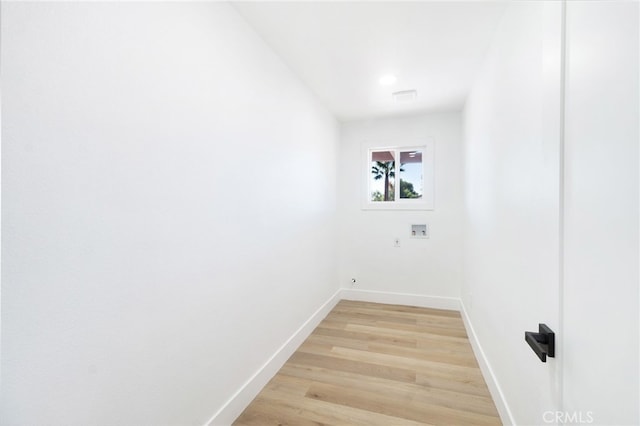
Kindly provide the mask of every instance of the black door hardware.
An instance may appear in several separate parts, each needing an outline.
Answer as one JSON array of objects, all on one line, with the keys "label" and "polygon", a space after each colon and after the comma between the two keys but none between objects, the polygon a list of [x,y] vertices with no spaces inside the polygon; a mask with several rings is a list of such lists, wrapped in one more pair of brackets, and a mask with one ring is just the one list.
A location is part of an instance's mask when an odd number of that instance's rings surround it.
[{"label": "black door hardware", "polygon": [[539,324],[539,332],[533,332],[525,331],[525,340],[533,350],[542,362],[546,362],[546,356],[555,357],[555,334],[546,324]]}]

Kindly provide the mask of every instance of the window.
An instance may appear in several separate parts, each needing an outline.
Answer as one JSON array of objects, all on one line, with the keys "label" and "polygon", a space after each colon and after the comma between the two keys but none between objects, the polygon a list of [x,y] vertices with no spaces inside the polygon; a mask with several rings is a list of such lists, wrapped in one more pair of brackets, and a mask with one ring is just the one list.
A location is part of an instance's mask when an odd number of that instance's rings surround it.
[{"label": "window", "polygon": [[369,147],[365,150],[366,154],[365,170],[366,174],[366,196],[363,208],[368,209],[433,209],[433,144],[401,147]]}]

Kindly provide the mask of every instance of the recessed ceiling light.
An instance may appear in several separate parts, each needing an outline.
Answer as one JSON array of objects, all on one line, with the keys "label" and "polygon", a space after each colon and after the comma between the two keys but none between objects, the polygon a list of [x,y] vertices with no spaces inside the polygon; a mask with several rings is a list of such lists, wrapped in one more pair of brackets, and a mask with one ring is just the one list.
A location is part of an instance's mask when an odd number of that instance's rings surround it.
[{"label": "recessed ceiling light", "polygon": [[413,90],[409,90],[399,91],[392,93],[393,99],[398,102],[410,101],[416,99],[417,95],[417,92],[414,88]]},{"label": "recessed ceiling light", "polygon": [[384,86],[393,85],[395,82],[396,84],[397,78],[393,75],[389,74],[382,76],[379,80],[379,84]]}]

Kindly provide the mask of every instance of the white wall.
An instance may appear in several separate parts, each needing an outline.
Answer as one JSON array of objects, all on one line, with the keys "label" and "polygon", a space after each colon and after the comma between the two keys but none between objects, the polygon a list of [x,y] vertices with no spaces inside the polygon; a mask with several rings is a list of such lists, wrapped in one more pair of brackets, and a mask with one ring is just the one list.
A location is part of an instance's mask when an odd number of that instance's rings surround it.
[{"label": "white wall", "polygon": [[592,412],[593,424],[640,425],[639,409],[638,328],[638,257],[639,253],[638,156],[640,110],[639,105],[639,23],[637,2],[601,2],[578,1],[567,3],[567,40],[565,212],[565,248],[564,318],[565,354],[563,365],[565,411]]},{"label": "white wall", "polygon": [[205,423],[311,314],[337,290],[335,243],[335,183],[338,124],[228,5],[217,3],[52,3],[2,3],[3,176],[2,305],[2,425],[46,424],[51,425],[184,425]]},{"label": "white wall", "polygon": [[542,424],[544,410],[556,410],[559,392],[557,359],[549,358],[546,364],[541,363],[523,339],[525,330],[537,331],[538,323],[545,323],[555,330],[559,330],[558,301],[559,261],[559,152],[560,130],[558,122],[560,93],[552,90],[559,87],[560,2],[515,2],[508,6],[464,109],[465,203],[466,212],[463,304],[498,385],[505,398],[506,408],[502,411],[503,421],[526,425]]},{"label": "white wall", "polygon": [[[350,287],[350,278],[356,277],[355,289],[445,297],[458,297],[462,279],[462,178],[461,121],[460,113],[445,113],[399,118],[359,121],[342,123],[339,163],[338,195],[340,218],[340,282],[342,287]],[[361,209],[363,177],[363,142],[368,141],[394,144],[413,143],[432,139],[435,144],[435,211],[374,211]],[[430,239],[410,239],[410,224],[428,223],[430,228]],[[395,236],[402,240],[399,248],[394,247]]]}]

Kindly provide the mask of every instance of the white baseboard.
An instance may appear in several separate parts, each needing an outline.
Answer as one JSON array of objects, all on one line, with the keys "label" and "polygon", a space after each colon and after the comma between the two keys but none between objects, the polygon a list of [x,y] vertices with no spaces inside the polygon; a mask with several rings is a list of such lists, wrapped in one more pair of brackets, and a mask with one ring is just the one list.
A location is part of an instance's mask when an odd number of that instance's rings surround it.
[{"label": "white baseboard", "polygon": [[472,347],[503,424],[514,425],[513,418],[500,387],[481,347],[464,306],[459,298],[433,296],[354,289],[339,289],[268,359],[265,363],[212,417],[205,425],[210,426],[226,426],[232,424],[235,420],[296,350],[335,306],[341,300],[348,300],[413,306],[460,311]]},{"label": "white baseboard", "polygon": [[385,292],[368,290],[352,289],[343,289],[341,298],[347,300],[371,302],[378,303],[395,304],[440,309],[460,311],[460,298],[419,295],[403,293]]},{"label": "white baseboard", "polygon": [[514,419],[505,398],[504,394],[501,389],[479,341],[465,308],[464,303],[460,301],[461,314],[473,351],[478,362],[482,373],[496,407],[500,416],[503,425],[515,425]]},{"label": "white baseboard", "polygon": [[231,425],[268,382],[275,375],[288,359],[335,306],[341,298],[341,288],[336,293],[319,308],[267,361],[213,416],[206,424],[208,426],[224,426]]}]

